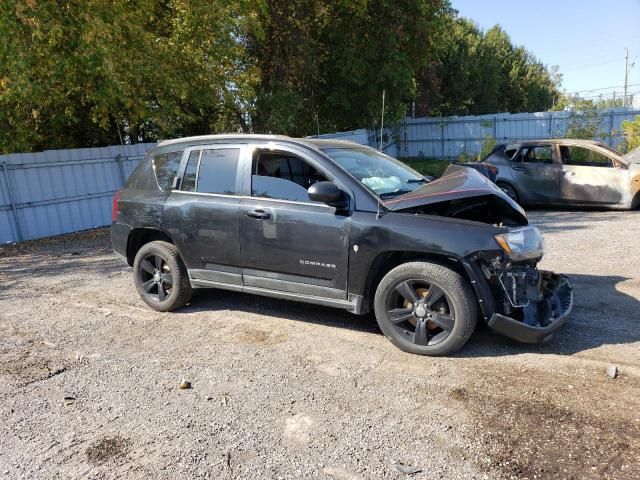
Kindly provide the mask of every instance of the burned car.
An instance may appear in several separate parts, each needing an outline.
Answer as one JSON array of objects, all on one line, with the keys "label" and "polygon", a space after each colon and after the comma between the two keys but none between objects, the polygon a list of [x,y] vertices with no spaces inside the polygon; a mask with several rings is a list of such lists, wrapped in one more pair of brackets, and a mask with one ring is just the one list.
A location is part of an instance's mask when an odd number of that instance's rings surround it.
[{"label": "burned car", "polygon": [[440,179],[431,181],[404,164],[373,149],[349,142],[254,135],[214,135],[161,142],[146,155],[114,200],[111,233],[113,248],[133,267],[134,282],[141,298],[156,311],[172,311],[188,303],[195,288],[212,288],[280,298],[340,308],[359,315],[373,311],[381,329],[392,343],[404,351],[426,355],[448,355],[462,347],[472,334],[478,319],[511,338],[529,343],[547,340],[567,319],[574,299],[567,277],[536,269],[543,254],[543,239],[537,228],[528,224],[525,211],[494,184],[473,169],[452,165]]},{"label": "burned car", "polygon": [[533,205],[537,204],[556,205],[593,206],[612,208],[631,209],[640,207],[640,158],[637,150],[625,155],[599,142],[584,140],[561,139],[557,140],[539,140],[516,142],[498,145],[481,163],[494,165],[499,169],[495,182],[514,200],[524,205]]}]

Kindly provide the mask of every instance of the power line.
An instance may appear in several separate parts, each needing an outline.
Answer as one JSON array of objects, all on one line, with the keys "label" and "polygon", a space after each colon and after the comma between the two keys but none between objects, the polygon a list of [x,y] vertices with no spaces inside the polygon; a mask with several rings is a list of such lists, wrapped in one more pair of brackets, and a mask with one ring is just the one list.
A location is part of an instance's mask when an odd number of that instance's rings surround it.
[{"label": "power line", "polygon": [[[570,91],[567,93],[572,93],[576,94],[581,93],[587,93],[600,91],[605,90],[618,89],[616,88],[623,89],[625,85],[615,85],[617,86],[603,87],[586,90]],[[640,82],[636,84],[628,84],[627,87],[640,86]]]},{"label": "power line", "polygon": [[[579,65],[574,67],[569,66],[569,70],[560,69],[561,73],[570,73],[575,71],[582,70],[592,67],[607,64],[615,63],[623,61],[625,57],[618,57],[613,59],[598,61],[590,63],[584,64]],[[634,60],[640,58],[640,55],[634,57],[630,57],[629,60]]]}]

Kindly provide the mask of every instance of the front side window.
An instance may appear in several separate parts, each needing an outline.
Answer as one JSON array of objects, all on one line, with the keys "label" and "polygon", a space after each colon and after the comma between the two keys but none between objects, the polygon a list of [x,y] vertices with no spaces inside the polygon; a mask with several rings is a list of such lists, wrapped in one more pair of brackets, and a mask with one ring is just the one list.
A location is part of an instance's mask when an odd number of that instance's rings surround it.
[{"label": "front side window", "polygon": [[311,202],[307,190],[313,184],[320,181],[327,181],[327,178],[312,165],[297,156],[285,152],[257,151],[254,156],[252,167],[252,183],[251,188],[252,196],[257,197],[306,202]]},{"label": "front side window", "polygon": [[164,191],[168,191],[172,188],[174,179],[177,173],[181,159],[182,159],[183,151],[179,151],[175,152],[171,152],[158,154],[153,157],[153,164],[158,184]]},{"label": "front side window", "polygon": [[583,166],[606,167],[614,167],[613,163],[611,159],[598,151],[586,148],[574,146],[561,146],[561,155],[563,164],[568,165]]},{"label": "front side window", "polygon": [[231,195],[236,195],[236,179],[240,154],[240,148],[221,148],[215,149],[194,150],[190,153],[185,170],[184,177],[182,184],[182,191]]},{"label": "front side window", "polygon": [[370,190],[381,198],[389,198],[402,195],[414,191],[428,181],[421,174],[399,161],[369,147],[362,146],[330,147],[321,150]]},{"label": "front side window", "polygon": [[554,163],[553,162],[552,150],[551,146],[533,146],[529,147],[523,147],[521,155],[521,161],[529,163],[550,164]]}]

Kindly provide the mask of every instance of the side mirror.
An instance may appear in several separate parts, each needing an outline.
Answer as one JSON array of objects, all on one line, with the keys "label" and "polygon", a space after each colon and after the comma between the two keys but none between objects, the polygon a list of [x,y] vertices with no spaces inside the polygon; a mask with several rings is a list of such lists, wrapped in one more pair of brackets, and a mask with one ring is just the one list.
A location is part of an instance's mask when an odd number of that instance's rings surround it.
[{"label": "side mirror", "polygon": [[310,186],[307,191],[310,199],[313,201],[321,202],[339,208],[344,208],[346,205],[346,196],[343,191],[338,188],[334,183],[327,181],[321,181]]}]

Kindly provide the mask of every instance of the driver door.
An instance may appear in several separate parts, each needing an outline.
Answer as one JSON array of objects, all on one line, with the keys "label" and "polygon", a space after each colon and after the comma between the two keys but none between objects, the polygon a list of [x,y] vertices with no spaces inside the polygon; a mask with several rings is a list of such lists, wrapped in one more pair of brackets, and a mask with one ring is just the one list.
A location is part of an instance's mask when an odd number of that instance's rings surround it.
[{"label": "driver door", "polygon": [[245,165],[245,194],[240,207],[240,240],[243,264],[243,282],[247,286],[336,299],[347,299],[347,280],[350,219],[348,212],[339,212],[333,207],[309,199],[307,188],[317,181],[333,180],[311,156],[290,146],[268,145],[254,145]]},{"label": "driver door", "polygon": [[580,146],[560,146],[562,162],[562,195],[567,203],[580,204],[595,204],[608,205],[624,203],[628,182],[628,170],[622,165],[618,165],[612,158],[597,150]]}]

